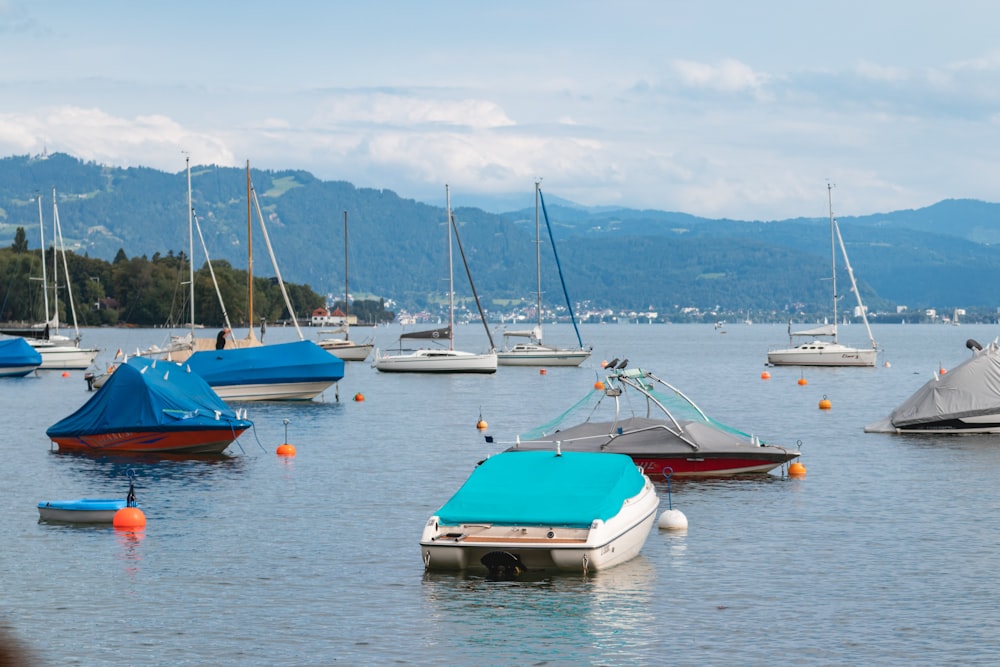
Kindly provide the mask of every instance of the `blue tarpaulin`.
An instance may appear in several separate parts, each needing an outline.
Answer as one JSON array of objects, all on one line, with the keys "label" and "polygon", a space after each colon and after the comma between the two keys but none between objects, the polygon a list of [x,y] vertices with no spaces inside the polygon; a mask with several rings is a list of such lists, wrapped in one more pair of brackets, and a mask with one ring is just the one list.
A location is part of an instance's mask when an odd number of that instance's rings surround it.
[{"label": "blue tarpaulin", "polygon": [[344,374],[344,361],[310,341],[296,341],[252,347],[195,352],[187,361],[193,370],[213,387],[250,384],[277,384],[324,381],[332,383],[341,380]]},{"label": "blue tarpaulin", "polygon": [[134,357],[118,367],[99,390],[77,411],[53,425],[46,432],[49,437],[80,436],[133,430],[146,432],[218,428],[228,430],[244,430],[252,426],[252,422],[238,418],[236,414],[214,391],[205,381],[187,366],[167,361],[153,361],[140,357]]}]

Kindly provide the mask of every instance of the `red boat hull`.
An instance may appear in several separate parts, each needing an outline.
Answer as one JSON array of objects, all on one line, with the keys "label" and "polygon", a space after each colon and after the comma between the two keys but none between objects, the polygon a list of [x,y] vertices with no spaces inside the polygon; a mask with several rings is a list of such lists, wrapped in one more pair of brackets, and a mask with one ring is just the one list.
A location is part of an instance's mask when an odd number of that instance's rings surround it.
[{"label": "red boat hull", "polygon": [[651,480],[665,479],[668,474],[674,477],[687,476],[722,476],[761,473],[765,473],[795,458],[798,454],[780,459],[751,457],[753,456],[711,458],[707,457],[667,457],[631,456],[635,462]]},{"label": "red boat hull", "polygon": [[115,432],[77,436],[60,436],[51,438],[61,450],[96,452],[213,454],[222,453],[246,428],[226,428],[224,429],[211,429],[163,431],[133,431]]}]

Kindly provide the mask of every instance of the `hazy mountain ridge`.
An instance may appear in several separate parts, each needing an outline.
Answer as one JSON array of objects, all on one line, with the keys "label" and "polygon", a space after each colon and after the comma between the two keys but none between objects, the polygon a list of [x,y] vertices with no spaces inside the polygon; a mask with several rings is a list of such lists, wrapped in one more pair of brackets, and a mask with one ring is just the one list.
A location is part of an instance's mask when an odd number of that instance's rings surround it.
[{"label": "hazy mountain ridge", "polygon": [[[825,217],[762,222],[699,218],[686,213],[606,207],[578,207],[546,192],[546,205],[571,295],[596,306],[663,311],[691,306],[708,309],[823,312],[829,305],[830,225]],[[348,215],[350,290],[392,298],[405,307],[416,308],[443,297],[448,283],[443,183],[440,202],[430,204],[402,198],[387,189],[357,188],[346,181],[322,181],[307,172],[252,170],[251,175],[283,277],[323,292],[341,293],[344,286],[344,211]],[[30,247],[38,247],[38,194],[42,194],[47,243],[51,243],[52,187],[56,186],[63,234],[72,250],[111,261],[120,248],[129,256],[188,250],[187,184],[183,167],[173,174],[146,168],[114,169],[57,153],[43,158],[22,156],[0,159],[0,242],[10,243],[18,226],[26,228]],[[1000,205],[972,200],[946,200],[923,209],[838,218],[864,298],[873,310],[903,303],[911,307],[995,307],[1000,300],[994,287],[1000,266]],[[464,204],[463,193],[452,191],[453,208],[478,291],[488,307],[493,299],[532,299],[535,287],[533,194],[530,182],[522,201],[530,207],[496,215]],[[193,205],[212,257],[245,268],[247,227],[246,174],[242,168],[192,166]],[[543,281],[547,302],[560,302],[558,279],[546,233],[543,228]],[[254,274],[273,275],[254,213]],[[456,292],[468,294],[457,246],[454,250]],[[199,264],[204,258],[197,241],[194,256]]]}]

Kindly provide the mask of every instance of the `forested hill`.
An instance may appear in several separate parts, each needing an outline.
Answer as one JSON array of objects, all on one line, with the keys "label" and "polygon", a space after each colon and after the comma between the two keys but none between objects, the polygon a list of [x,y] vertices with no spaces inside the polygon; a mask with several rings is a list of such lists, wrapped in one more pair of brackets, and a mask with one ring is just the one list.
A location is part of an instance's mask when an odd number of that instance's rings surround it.
[{"label": "forested hill", "polygon": [[[589,209],[558,203],[557,193],[544,193],[569,291],[575,300],[617,309],[652,309],[663,313],[686,307],[764,312],[825,312],[829,305],[829,224],[825,217],[772,221],[709,220],[681,213],[604,208]],[[307,172],[251,170],[251,176],[283,278],[337,295],[344,291],[345,211],[349,236],[350,286],[352,293],[384,297],[412,310],[441,299],[447,288],[447,243],[443,183],[440,202],[429,204],[401,198],[389,190],[358,188],[347,182],[321,181]],[[111,261],[121,249],[128,257],[188,249],[187,181],[182,162],[175,174],[144,168],[115,169],[56,153],[43,157],[16,156],[0,159],[0,243],[12,243],[17,226],[26,228],[30,248],[39,247],[37,195],[42,196],[47,242],[51,242],[52,192],[55,187],[63,235],[70,250]],[[1000,305],[1000,251],[993,244],[1000,239],[1000,204],[949,199],[928,208],[838,219],[866,303],[875,311],[905,304],[912,308],[993,308]],[[534,208],[497,215],[463,205],[463,192],[452,191],[452,204],[476,287],[487,306],[533,298],[535,286]],[[212,259],[226,259],[239,269],[247,266],[247,198],[245,169],[198,165],[191,168],[194,208]],[[559,280],[543,229],[543,278],[547,301],[558,301]],[[274,274],[254,215],[254,273]],[[455,258],[456,292],[468,294],[457,246]],[[205,258],[197,243],[194,257],[199,264]]]}]

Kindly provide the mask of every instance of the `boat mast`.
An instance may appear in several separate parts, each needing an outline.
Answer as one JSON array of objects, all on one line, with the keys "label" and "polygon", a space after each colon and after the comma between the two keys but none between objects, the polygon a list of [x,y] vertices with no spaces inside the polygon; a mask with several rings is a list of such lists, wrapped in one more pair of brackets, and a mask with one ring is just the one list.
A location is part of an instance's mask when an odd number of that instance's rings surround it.
[{"label": "boat mast", "polygon": [[253,263],[252,240],[252,225],[251,184],[249,160],[246,161],[247,199],[248,255],[248,323],[249,329],[248,338],[254,339],[254,324],[253,293]]},{"label": "boat mast", "polygon": [[347,211],[344,211],[344,230],[345,252],[345,307],[344,311],[345,315],[345,320],[344,324],[345,332],[345,340],[349,340],[349,322],[348,318],[349,314],[349,302],[348,263],[348,215]]},{"label": "boat mast", "polygon": [[446,205],[447,211],[446,230],[448,237],[449,282],[449,350],[454,350],[454,305],[453,272],[452,238],[451,221],[450,192],[448,184],[446,184]]},{"label": "boat mast", "polygon": [[58,290],[58,252],[56,228],[57,209],[56,206],[56,189],[54,186],[52,190],[54,226],[53,229],[53,267],[52,271],[53,279],[53,313],[51,322],[52,324],[53,333],[57,333],[59,329]]},{"label": "boat mast", "polygon": [[37,199],[38,203],[39,222],[41,241],[41,254],[42,276],[43,289],[44,319],[45,323],[49,324],[49,306],[47,290],[47,276],[45,252],[44,230],[44,226],[42,210],[42,196],[39,192]]},{"label": "boat mast", "polygon": [[187,193],[187,203],[189,222],[189,290],[190,312],[191,316],[190,323],[191,338],[194,342],[195,330],[194,283],[193,254],[193,210],[192,193],[190,169],[190,157],[186,155]]},{"label": "boat mast", "polygon": [[69,273],[64,241],[54,193],[54,198],[53,202],[54,210],[54,244],[57,242],[62,259],[63,269],[66,281],[67,295],[67,301],[72,318],[73,327],[76,342],[79,343],[80,339],[80,334],[75,311],[75,307]]},{"label": "boat mast", "polygon": [[838,297],[837,293],[836,276],[836,254],[835,221],[832,206],[832,184],[828,182],[828,193],[831,245],[832,288],[833,300],[833,342],[837,343],[837,301]]},{"label": "boat mast", "polygon": [[536,233],[536,272],[537,294],[536,310],[537,318],[538,338],[537,343],[542,345],[542,338],[541,334],[542,328],[542,307],[541,300],[542,296],[541,287],[540,250],[540,230],[539,207],[539,199],[540,179],[535,181],[535,211]]}]

